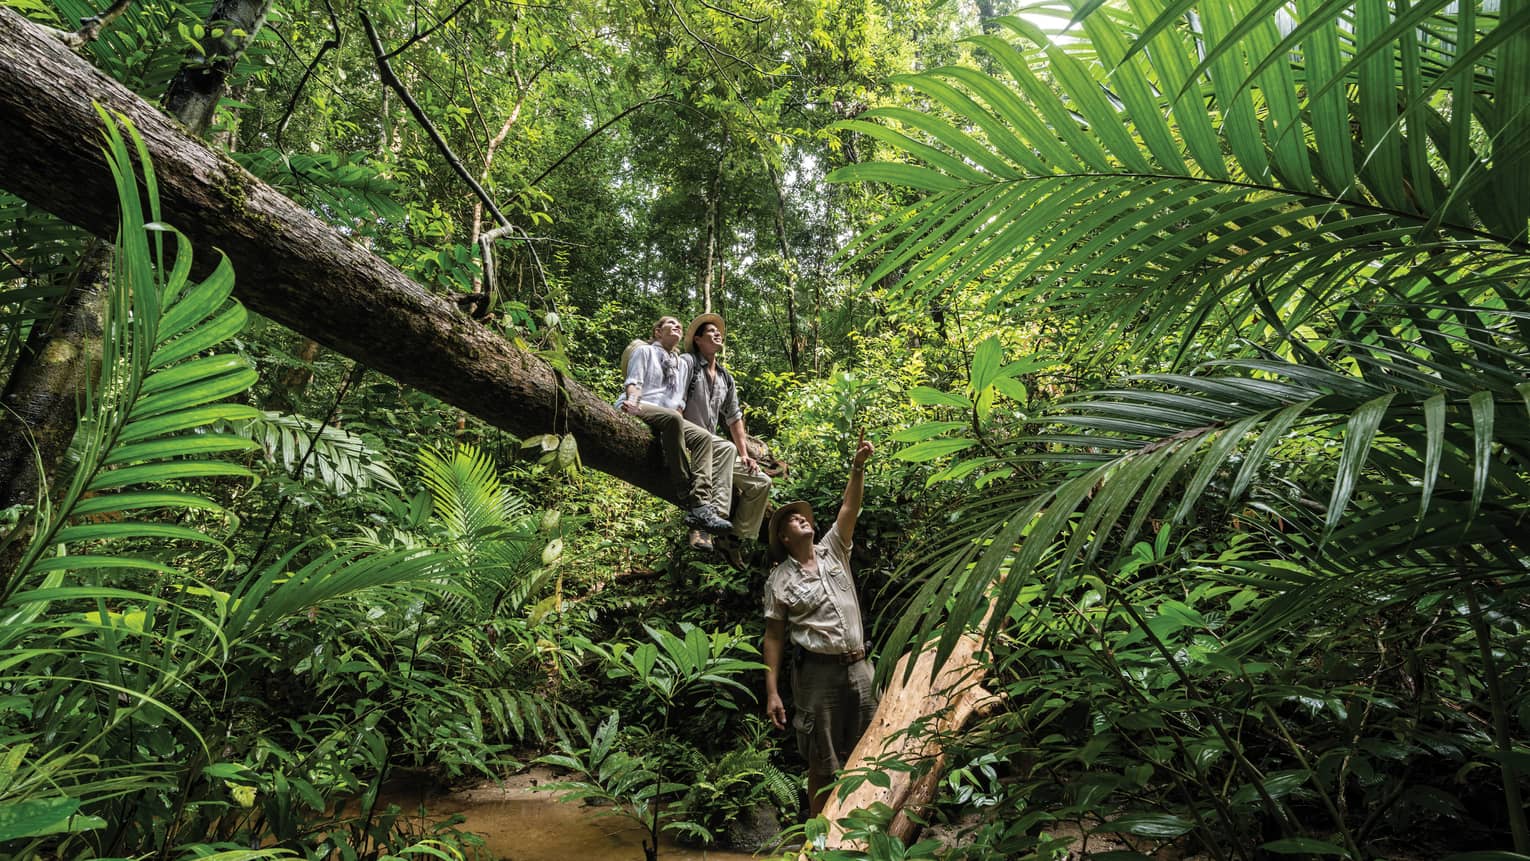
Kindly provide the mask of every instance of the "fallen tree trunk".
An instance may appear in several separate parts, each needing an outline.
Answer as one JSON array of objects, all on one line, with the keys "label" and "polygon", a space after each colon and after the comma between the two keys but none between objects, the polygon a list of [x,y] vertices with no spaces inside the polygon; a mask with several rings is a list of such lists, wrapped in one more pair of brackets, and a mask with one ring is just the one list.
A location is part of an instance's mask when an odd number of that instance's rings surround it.
[{"label": "fallen tree trunk", "polygon": [[0,187],[109,241],[117,228],[116,191],[102,152],[102,122],[93,104],[127,117],[141,133],[153,161],[165,220],[187,235],[199,252],[198,269],[209,271],[219,249],[228,256],[236,272],[236,295],[246,306],[372,368],[448,402],[514,434],[574,433],[583,463],[673,502],[675,489],[664,478],[655,441],[646,424],[618,412],[586,388],[476,322],[192,136],[165,115],[67,49],[57,37],[9,9],[0,10]]},{"label": "fallen tree trunk", "polygon": [[[889,780],[885,787],[867,780],[845,795],[833,791],[822,812],[829,824],[828,848],[866,848],[848,840],[838,821],[851,811],[882,803],[897,811],[887,831],[905,842],[912,837],[916,824],[909,814],[932,800],[944,763],[942,740],[959,731],[971,717],[997,703],[997,699],[980,685],[988,670],[981,659],[981,638],[973,632],[961,638],[938,673],[934,672],[935,656],[933,650],[902,657],[891,674],[871,724],[850,755],[846,772],[881,771]],[[910,768],[884,769],[877,762],[894,760]],[[915,659],[913,673],[906,673],[910,659]]]}]

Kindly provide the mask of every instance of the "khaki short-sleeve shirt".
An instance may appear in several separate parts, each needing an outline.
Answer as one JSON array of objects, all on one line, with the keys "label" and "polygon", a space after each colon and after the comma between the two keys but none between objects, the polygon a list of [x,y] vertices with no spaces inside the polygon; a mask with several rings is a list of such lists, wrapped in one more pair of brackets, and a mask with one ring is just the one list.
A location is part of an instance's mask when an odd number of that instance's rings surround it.
[{"label": "khaki short-sleeve shirt", "polygon": [[791,641],[809,651],[824,654],[842,654],[865,648],[860,607],[849,565],[850,543],[840,537],[836,522],[814,547],[818,571],[809,573],[794,559],[789,557],[772,569],[764,588],[764,610],[766,619],[781,619],[787,622]]}]

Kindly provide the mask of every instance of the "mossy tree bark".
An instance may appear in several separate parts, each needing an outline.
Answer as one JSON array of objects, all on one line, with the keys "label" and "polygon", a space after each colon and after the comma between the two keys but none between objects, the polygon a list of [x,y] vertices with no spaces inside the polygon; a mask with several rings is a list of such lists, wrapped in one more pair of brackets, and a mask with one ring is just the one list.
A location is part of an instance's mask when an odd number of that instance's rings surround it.
[{"label": "mossy tree bark", "polygon": [[[78,423],[78,401],[88,376],[98,372],[101,352],[101,322],[111,261],[111,246],[99,242],[83,255],[74,284],[50,321],[40,321],[29,334],[27,345],[0,394],[0,508],[35,502],[40,487],[52,475],[72,439]],[[205,135],[226,88],[228,75],[265,20],[272,0],[219,0],[210,13],[201,50],[190,53],[168,89],[167,102],[171,114],[196,136]]]},{"label": "mossy tree bark", "polygon": [[189,135],[170,119],[72,53],[55,38],[8,9],[0,8],[0,153],[0,187],[104,238],[116,230],[115,192],[100,149],[101,121],[92,104],[126,116],[139,130],[154,161],[165,219],[186,234],[199,251],[198,268],[210,270],[217,250],[228,256],[237,273],[236,295],[250,308],[400,381],[425,391],[514,434],[573,433],[584,464],[622,479],[662,498],[673,500],[673,485],[664,477],[655,440],[646,425],[611,408],[605,400],[457,311],[451,303],[427,290]]},{"label": "mossy tree bark", "polygon": [[[82,260],[76,281],[50,321],[39,321],[29,335],[21,355],[0,396],[0,509],[36,501],[40,484],[62,458],[73,437],[85,379],[99,370],[101,353],[101,324],[104,311],[110,249],[109,245],[89,251]],[[37,464],[45,466],[40,475]]]}]

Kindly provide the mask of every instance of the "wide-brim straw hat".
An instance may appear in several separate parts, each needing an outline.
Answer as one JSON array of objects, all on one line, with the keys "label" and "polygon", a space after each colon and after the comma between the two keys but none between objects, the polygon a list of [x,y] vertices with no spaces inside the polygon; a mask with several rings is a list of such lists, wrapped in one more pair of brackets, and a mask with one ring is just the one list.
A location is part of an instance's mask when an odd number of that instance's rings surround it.
[{"label": "wide-brim straw hat", "polygon": [[709,323],[715,324],[721,333],[726,334],[726,324],[722,317],[714,313],[703,313],[694,318],[687,327],[680,347],[682,351],[689,351],[693,349],[693,341],[698,331],[704,324]]},{"label": "wide-brim straw hat", "polygon": [[797,500],[778,508],[773,514],[769,523],[768,544],[772,558],[779,560],[784,558],[786,554],[785,548],[780,536],[780,529],[786,518],[794,513],[800,513],[805,517],[816,531],[816,523],[811,506],[807,501]]}]

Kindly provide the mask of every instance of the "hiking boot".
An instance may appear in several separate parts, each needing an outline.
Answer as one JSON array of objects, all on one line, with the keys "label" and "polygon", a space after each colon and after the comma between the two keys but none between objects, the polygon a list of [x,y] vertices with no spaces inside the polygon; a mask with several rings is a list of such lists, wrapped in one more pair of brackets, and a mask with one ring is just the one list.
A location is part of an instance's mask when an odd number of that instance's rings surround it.
[{"label": "hiking boot", "polygon": [[696,529],[691,529],[688,534],[688,543],[691,548],[698,551],[709,552],[715,548],[711,538],[707,535]]},{"label": "hiking boot", "polygon": [[720,517],[707,505],[700,505],[690,510],[685,517],[686,526],[695,529],[699,529],[714,534],[724,534],[732,531],[732,524],[727,520]]}]

